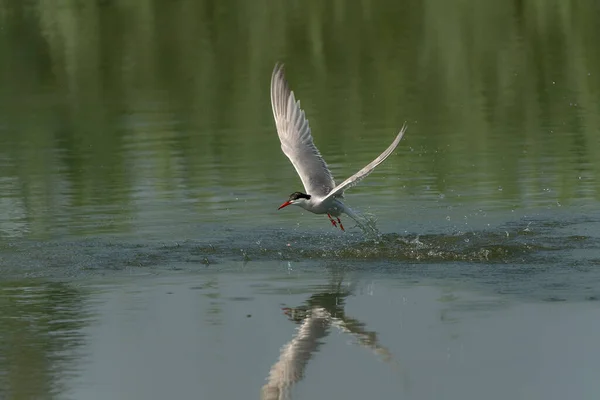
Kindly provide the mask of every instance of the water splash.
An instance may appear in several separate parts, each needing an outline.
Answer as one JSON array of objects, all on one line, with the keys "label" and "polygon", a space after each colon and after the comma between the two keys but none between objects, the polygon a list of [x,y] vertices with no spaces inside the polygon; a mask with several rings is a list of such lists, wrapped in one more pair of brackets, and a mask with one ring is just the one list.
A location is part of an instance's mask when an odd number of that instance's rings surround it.
[{"label": "water splash", "polygon": [[[95,271],[132,269],[137,270],[157,268],[213,268],[217,265],[234,261],[246,263],[260,261],[315,261],[355,263],[375,263],[378,267],[403,263],[440,263],[449,262],[490,263],[576,263],[582,268],[581,253],[587,254],[600,246],[600,239],[590,236],[579,235],[563,236],[555,233],[564,227],[549,223],[536,225],[534,230],[529,222],[501,227],[493,231],[476,231],[465,233],[418,235],[391,233],[370,236],[357,232],[349,232],[345,234],[304,232],[282,230],[227,232],[222,237],[209,242],[196,240],[133,242],[98,239],[70,241],[37,242],[25,241],[1,245],[0,274],[4,276],[29,274],[41,276],[88,273]],[[583,262],[595,262],[587,257]]]}]

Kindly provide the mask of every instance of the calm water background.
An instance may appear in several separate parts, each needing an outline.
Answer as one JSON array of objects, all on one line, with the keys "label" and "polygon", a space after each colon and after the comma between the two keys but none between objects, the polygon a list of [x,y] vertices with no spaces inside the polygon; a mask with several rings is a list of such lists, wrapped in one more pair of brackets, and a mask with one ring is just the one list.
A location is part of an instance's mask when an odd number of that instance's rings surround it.
[{"label": "calm water background", "polygon": [[[282,399],[361,399],[369,397],[419,399],[597,399],[600,394],[600,269],[600,6],[593,0],[502,1],[186,1],[142,0],[68,1],[0,0],[0,399],[220,399],[259,398],[279,384]],[[274,62],[286,62],[288,78],[309,118],[316,143],[340,182],[379,155],[406,120],[409,130],[394,155],[347,195],[348,205],[376,217],[382,237],[369,240],[346,218],[346,234],[331,228],[327,218],[291,209],[275,211],[291,192],[303,189],[294,169],[280,150],[272,119],[268,87]],[[285,365],[287,344],[298,351],[301,366],[286,375],[268,374]]]}]

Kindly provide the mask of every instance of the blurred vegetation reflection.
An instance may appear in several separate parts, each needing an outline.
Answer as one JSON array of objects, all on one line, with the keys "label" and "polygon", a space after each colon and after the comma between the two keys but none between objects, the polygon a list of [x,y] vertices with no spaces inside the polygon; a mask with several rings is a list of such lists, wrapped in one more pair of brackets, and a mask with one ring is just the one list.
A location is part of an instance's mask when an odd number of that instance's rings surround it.
[{"label": "blurred vegetation reflection", "polygon": [[[599,197],[600,151],[600,8],[595,0],[446,1],[442,0],[370,1],[274,1],[56,0],[0,0],[0,236],[80,234],[142,230],[138,222],[151,215],[157,225],[172,219],[170,208],[182,208],[208,219],[226,209],[232,198],[243,196],[251,202],[250,190],[276,194],[278,185],[288,188],[297,179],[278,149],[268,97],[269,76],[275,60],[287,62],[289,78],[308,115],[319,146],[341,179],[370,160],[406,120],[410,124],[402,155],[392,163],[399,179],[388,189],[392,196],[422,197],[424,187],[443,194],[449,189],[465,193],[461,201],[500,202],[512,207],[550,202],[595,201]],[[355,163],[342,167],[336,163],[346,164],[350,153]]]},{"label": "blurred vegetation reflection", "polygon": [[81,330],[91,316],[85,309],[81,301],[86,297],[76,289],[62,283],[47,283],[35,282],[30,279],[25,282],[16,281],[0,283],[0,399],[62,398],[67,381],[78,374],[74,369],[74,360],[79,359],[84,339]]}]

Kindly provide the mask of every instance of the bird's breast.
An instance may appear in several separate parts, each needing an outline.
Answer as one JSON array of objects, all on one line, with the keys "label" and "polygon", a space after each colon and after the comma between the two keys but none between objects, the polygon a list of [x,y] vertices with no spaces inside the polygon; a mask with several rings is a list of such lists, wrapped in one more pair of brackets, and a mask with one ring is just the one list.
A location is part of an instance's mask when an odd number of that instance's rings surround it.
[{"label": "bird's breast", "polygon": [[315,201],[312,205],[312,209],[308,210],[316,214],[325,214],[327,213],[337,217],[337,216],[341,215],[342,211],[342,207],[338,204],[339,202],[334,199],[330,198],[325,201]]}]

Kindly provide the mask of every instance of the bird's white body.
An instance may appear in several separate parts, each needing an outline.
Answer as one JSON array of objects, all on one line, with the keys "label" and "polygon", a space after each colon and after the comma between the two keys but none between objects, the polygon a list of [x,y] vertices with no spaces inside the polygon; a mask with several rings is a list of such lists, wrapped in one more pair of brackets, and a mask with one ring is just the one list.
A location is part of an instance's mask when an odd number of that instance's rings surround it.
[{"label": "bird's white body", "polygon": [[291,205],[296,205],[315,214],[327,214],[333,225],[338,226],[331,216],[336,217],[341,229],[343,229],[339,216],[343,213],[349,216],[362,226],[358,216],[340,200],[343,196],[345,190],[356,185],[361,180],[369,174],[393,152],[399,143],[406,129],[405,125],[389,147],[380,155],[357,173],[336,186],[332,175],[327,165],[313,141],[309,124],[301,107],[287,83],[283,67],[280,63],[274,67],[271,82],[271,100],[273,113],[282,150],[292,163],[301,179],[307,193],[294,192],[286,202],[281,205],[279,209]]},{"label": "bird's white body", "polygon": [[301,199],[301,201],[295,202],[293,204],[301,207],[306,210],[316,214],[329,214],[333,216],[338,217],[343,213],[345,209],[345,205],[339,200],[335,197],[325,199],[313,196],[309,200]]}]

